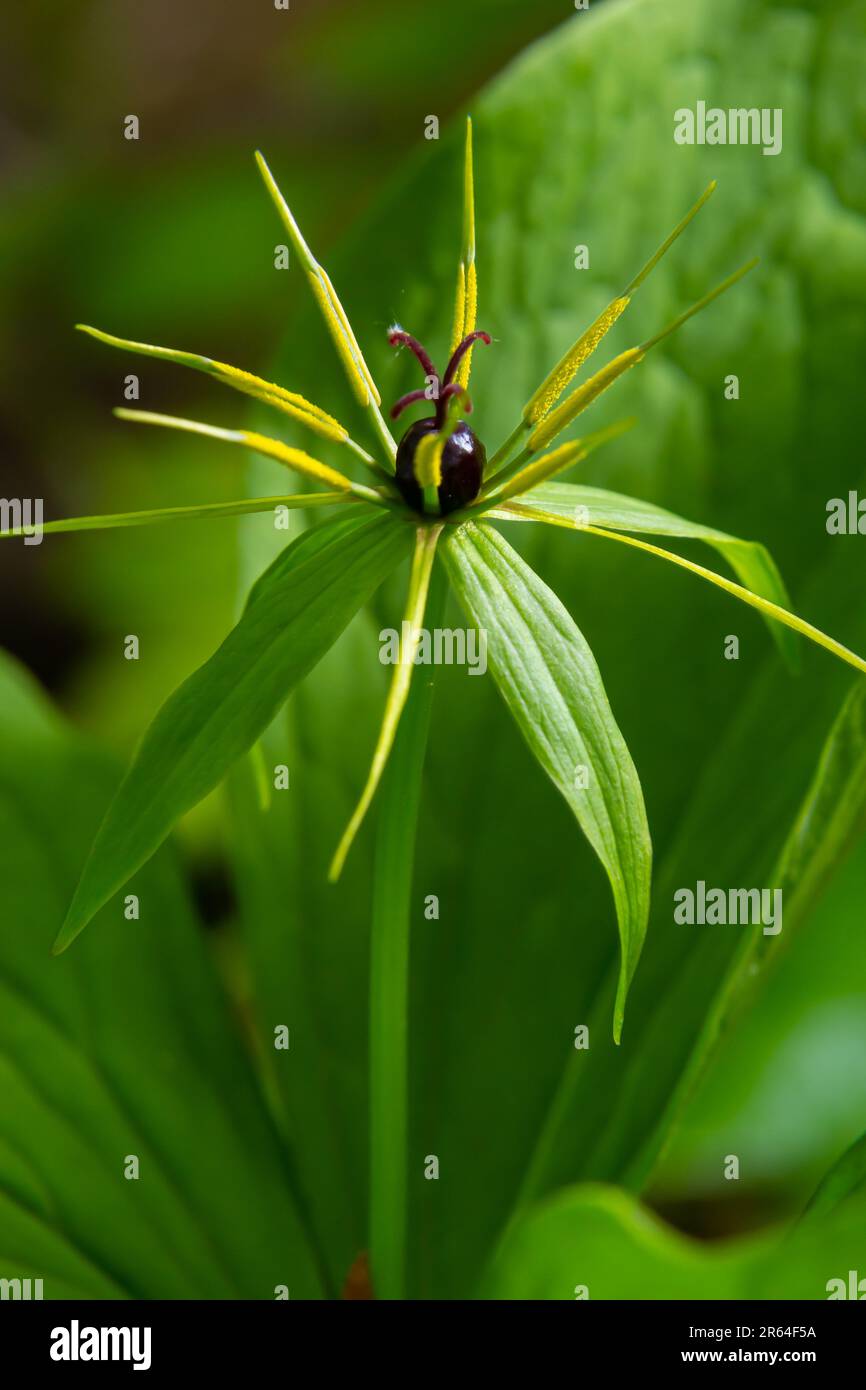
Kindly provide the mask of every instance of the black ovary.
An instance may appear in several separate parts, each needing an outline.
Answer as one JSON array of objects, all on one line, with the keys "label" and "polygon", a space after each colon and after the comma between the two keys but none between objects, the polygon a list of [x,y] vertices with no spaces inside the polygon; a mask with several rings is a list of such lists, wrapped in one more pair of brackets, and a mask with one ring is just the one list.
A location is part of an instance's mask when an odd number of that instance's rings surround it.
[{"label": "black ovary", "polygon": [[[444,446],[441,463],[441,480],[437,491],[441,514],[445,515],[466,506],[476,498],[480,489],[486,460],[485,447],[464,421],[459,421]],[[420,513],[424,513],[423,492],[414,475],[414,459],[420,439],[438,429],[435,418],[426,418],[414,422],[401,438],[396,457],[396,482],[400,492],[407,504]]]}]

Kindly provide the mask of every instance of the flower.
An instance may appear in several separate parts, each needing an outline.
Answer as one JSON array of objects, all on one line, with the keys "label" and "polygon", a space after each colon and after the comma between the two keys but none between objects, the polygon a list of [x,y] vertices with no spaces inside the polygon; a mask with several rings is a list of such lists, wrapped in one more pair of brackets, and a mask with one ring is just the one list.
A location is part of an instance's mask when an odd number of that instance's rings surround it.
[{"label": "flower", "polygon": [[[172,696],[152,725],[103,823],[54,949],[64,950],[97,911],[158,847],[177,819],[215,785],[238,756],[251,749],[295,684],[321,657],[381,581],[411,552],[412,562],[402,631],[407,634],[392,679],[367,782],[332,860],[331,878],[338,876],[384,772],[407,699],[437,556],[470,622],[491,632],[490,671],[539,763],[561,791],[608,874],[616,907],[622,957],[613,1031],[619,1040],[626,994],[647,928],[652,850],[638,774],[613,716],[592,653],[558,598],[509,545],[493,523],[537,523],[578,530],[652,553],[717,585],[763,613],[786,656],[796,656],[791,632],[807,636],[863,673],[866,662],[791,612],[781,577],[766,549],[630,498],[554,480],[632,422],[553,445],[563,431],[656,345],[739,281],[756,262],[744,265],[653,337],[621,353],[572,390],[573,382],[650,273],[715,191],[712,183],[634,278],[577,339],[531,396],[511,434],[487,462],[484,445],[465,419],[473,410],[468,390],[475,349],[491,340],[476,324],[478,306],[471,122],[467,122],[464,170],[464,213],[450,358],[440,374],[421,344],[396,324],[389,341],[414,353],[426,383],[394,403],[392,422],[410,407],[428,401],[433,413],[409,426],[398,445],[381,410],[381,397],[334,286],[310,250],[262,155],[257,164],[313,292],[352,388],[368,417],[375,443],[368,450],[324,409],[282,386],[206,357],[122,339],[81,324],[82,331],[112,346],[200,370],[279,411],[305,429],[353,454],[370,475],[364,483],[273,437],[127,408],[114,412],[125,420],[185,430],[252,449],[280,462],[324,491],[109,517],[77,518],[45,524],[45,532],[138,524],[169,518],[238,514],[282,507],[345,507],[345,514],[303,533],[255,584],[240,622],[217,653]],[[642,533],[704,539],[729,561],[740,583],[640,538]]]}]

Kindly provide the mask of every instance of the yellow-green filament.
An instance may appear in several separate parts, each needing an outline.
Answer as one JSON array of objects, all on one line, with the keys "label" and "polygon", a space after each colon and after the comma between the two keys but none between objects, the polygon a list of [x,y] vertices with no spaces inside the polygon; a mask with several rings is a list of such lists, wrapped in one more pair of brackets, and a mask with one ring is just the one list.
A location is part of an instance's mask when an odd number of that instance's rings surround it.
[{"label": "yellow-green filament", "polygon": [[640,271],[623,292],[623,296],[631,296],[643,282],[701,209],[716,189],[717,183],[713,180],[698,200],[645,264]]},{"label": "yellow-green filament", "polygon": [[702,310],[746,275],[758,262],[758,258],[753,258],[709,292],[660,331],[641,345],[639,351],[643,354],[676,331],[687,321]]}]

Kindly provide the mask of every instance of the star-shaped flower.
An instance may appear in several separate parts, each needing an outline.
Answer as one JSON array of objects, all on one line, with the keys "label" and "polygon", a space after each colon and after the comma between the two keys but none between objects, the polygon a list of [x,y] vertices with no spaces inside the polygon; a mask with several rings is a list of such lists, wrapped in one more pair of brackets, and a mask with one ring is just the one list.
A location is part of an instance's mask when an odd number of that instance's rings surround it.
[{"label": "star-shaped flower", "polygon": [[[791,632],[805,635],[863,673],[866,662],[789,611],[784,585],[767,550],[633,499],[555,480],[626,426],[621,425],[555,444],[560,435],[603,393],[666,337],[736,283],[755,263],[740,268],[656,335],[618,355],[572,390],[572,383],[646,278],[714,192],[712,183],[636,276],[575,341],[527,402],[512,433],[490,458],[467,420],[473,410],[468,391],[474,350],[491,339],[478,328],[471,126],[468,121],[464,173],[464,214],[450,359],[441,374],[419,342],[397,325],[389,331],[390,343],[411,350],[424,373],[424,385],[395,402],[390,419],[423,402],[429,409],[396,441],[381,411],[381,396],[329,276],[310,251],[262,156],[257,162],[329,330],[353,391],[368,416],[374,443],[364,447],[330,414],[289,389],[202,356],[120,339],[82,325],[84,331],[112,346],[194,368],[257,399],[360,461],[370,475],[364,483],[273,437],[135,410],[116,410],[123,419],[190,431],[267,454],[324,491],[46,524],[45,531],[65,531],[288,508],[339,507],[342,514],[303,533],[255,583],[239,623],[213,657],[175,692],[153,722],[104,820],[54,948],[60,952],[159,846],[179,817],[211,790],[237,758],[253,747],[294,686],[320,659],[386,576],[412,554],[400,660],[395,667],[367,782],[334,856],[330,875],[337,878],[386,768],[408,695],[429,598],[444,573],[471,623],[489,634],[489,669],[536,758],[565,798],[608,874],[615,902],[622,956],[613,1032],[619,1041],[626,993],[640,954],[648,916],[652,848],[638,775],[610,708],[592,652],[559,599],[506,541],[495,523],[540,523],[582,531],[649,552],[709,581],[762,612],[785,655],[795,657]],[[703,539],[728,559],[740,583],[640,538],[640,533]]]}]

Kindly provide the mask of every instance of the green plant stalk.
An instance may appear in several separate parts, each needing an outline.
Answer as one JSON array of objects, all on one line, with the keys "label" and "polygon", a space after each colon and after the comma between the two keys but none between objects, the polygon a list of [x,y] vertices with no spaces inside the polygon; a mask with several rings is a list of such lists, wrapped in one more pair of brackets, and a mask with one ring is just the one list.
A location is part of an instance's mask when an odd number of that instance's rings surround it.
[{"label": "green plant stalk", "polygon": [[[381,787],[374,870],[370,981],[370,1135],[369,1236],[372,1283],[376,1300],[399,1300],[404,1296],[407,1224],[408,1057],[408,1013],[411,900],[417,819],[433,691],[433,679],[416,671]],[[446,582],[440,559],[436,560],[431,578],[426,621],[431,629],[439,624],[445,601]]]}]

